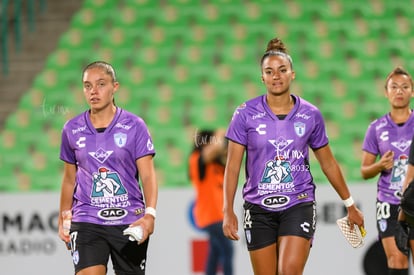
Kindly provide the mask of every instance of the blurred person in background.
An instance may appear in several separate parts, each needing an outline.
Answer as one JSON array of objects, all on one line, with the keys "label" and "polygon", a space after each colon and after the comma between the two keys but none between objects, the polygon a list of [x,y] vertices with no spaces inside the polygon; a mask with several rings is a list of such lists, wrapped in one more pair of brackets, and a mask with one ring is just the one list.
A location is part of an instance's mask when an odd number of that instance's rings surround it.
[{"label": "blurred person in background", "polygon": [[[145,274],[149,237],[154,231],[158,190],[153,161],[155,151],[150,134],[144,121],[139,117],[120,108],[115,105],[114,96],[119,87],[113,67],[106,62],[98,61],[87,65],[82,74],[83,93],[90,109],[69,120],[63,127],[60,154],[60,159],[64,161],[64,169],[61,190],[60,213],[68,213],[69,220],[61,215],[59,219],[59,236],[71,250],[75,272],[79,275],[103,275],[107,273],[107,264],[110,256],[116,274]],[[134,241],[129,240],[129,236],[123,234],[125,229],[141,227],[141,235]]]},{"label": "blurred person in background", "polygon": [[223,220],[223,181],[226,157],[227,155],[227,142],[224,136],[226,130],[222,129],[217,130],[203,130],[195,132],[193,149],[189,157],[189,177],[195,190],[196,196],[193,212],[194,221],[197,227],[208,233],[209,250],[205,270],[205,275],[215,275],[220,266],[224,275],[233,275],[233,245],[231,241],[225,237],[222,230]]},{"label": "blurred person in background", "polygon": [[[409,255],[410,251],[412,256],[414,253],[414,145],[414,135],[413,137],[410,149],[408,162],[408,166],[405,180],[402,189],[402,196],[398,216],[398,221],[400,226],[396,226],[397,230],[395,238],[398,248],[406,254]],[[413,264],[414,262],[414,258],[412,258]]]},{"label": "blurred person in background", "polygon": [[346,207],[348,220],[351,227],[364,227],[364,219],[360,210],[356,207],[339,166],[332,153],[330,148],[323,118],[318,108],[302,98],[291,93],[290,86],[295,77],[292,60],[283,42],[278,37],[269,41],[261,62],[261,77],[266,89],[266,94],[254,98],[240,105],[235,111],[226,134],[229,141],[227,160],[224,179],[224,211],[223,232],[230,240],[238,240],[238,220],[234,210],[234,200],[237,189],[242,161],[246,150],[246,180],[242,189],[244,202],[244,211],[243,224],[246,241],[254,274],[258,275],[293,274],[298,275],[303,273],[309,255],[316,226],[315,184],[312,177],[309,159],[309,147],[313,150],[322,170]]},{"label": "blurred person in background", "polygon": [[372,122],[367,129],[362,148],[363,152],[362,155],[361,174],[364,179],[369,179],[379,175],[377,183],[376,215],[378,234],[386,255],[389,275],[408,275],[408,256],[398,249],[395,239],[396,227],[398,224],[398,210],[401,198],[403,184],[405,180],[407,170],[410,147],[414,133],[414,116],[410,107],[411,99],[413,95],[413,81],[411,76],[403,67],[396,67],[386,76],[384,95],[388,99],[390,107],[390,111]]}]

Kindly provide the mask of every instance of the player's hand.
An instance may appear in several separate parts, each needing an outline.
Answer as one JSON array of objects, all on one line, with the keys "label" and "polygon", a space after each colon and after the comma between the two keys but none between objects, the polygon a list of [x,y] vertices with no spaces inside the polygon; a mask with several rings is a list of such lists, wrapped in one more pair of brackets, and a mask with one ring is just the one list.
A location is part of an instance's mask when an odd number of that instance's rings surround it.
[{"label": "player's hand", "polygon": [[356,225],[361,228],[364,228],[364,217],[362,212],[357,208],[355,204],[353,204],[353,205],[347,208],[348,212],[348,220],[352,230],[353,228],[353,226]]},{"label": "player's hand", "polygon": [[58,235],[60,239],[64,242],[65,242],[67,249],[70,250],[70,235],[65,235],[64,232],[62,224],[59,224]]},{"label": "player's hand", "polygon": [[237,217],[234,212],[226,213],[225,211],[223,222],[223,232],[225,236],[231,240],[239,240],[238,229],[238,221]]},{"label": "player's hand", "polygon": [[141,218],[135,221],[134,223],[130,224],[130,227],[137,226],[141,226],[143,230],[143,237],[141,241],[142,242],[146,240],[154,231],[155,223],[155,218],[152,216],[148,214],[146,214]]},{"label": "player's hand", "polygon": [[383,155],[382,156],[380,160],[379,161],[380,166],[381,164],[382,170],[388,170],[392,169],[394,162],[394,152],[390,150],[391,151],[388,151]]}]

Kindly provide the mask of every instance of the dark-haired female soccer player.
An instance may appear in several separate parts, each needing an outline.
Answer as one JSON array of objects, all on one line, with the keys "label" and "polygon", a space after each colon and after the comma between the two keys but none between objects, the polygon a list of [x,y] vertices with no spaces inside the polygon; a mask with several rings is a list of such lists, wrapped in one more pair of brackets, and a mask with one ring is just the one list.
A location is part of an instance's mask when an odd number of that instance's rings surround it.
[{"label": "dark-haired female soccer player", "polygon": [[408,275],[408,257],[397,248],[395,237],[398,215],[398,210],[401,198],[401,193],[407,170],[410,147],[414,133],[414,116],[411,109],[410,104],[413,93],[413,83],[411,75],[401,67],[396,67],[386,76],[384,93],[390,104],[390,112],[375,120],[368,127],[362,147],[363,152],[362,156],[361,173],[364,179],[372,178],[379,175],[377,186],[376,216],[378,233],[386,255],[389,275]]},{"label": "dark-haired female soccer player", "polygon": [[239,240],[237,218],[233,207],[243,155],[246,151],[246,180],[243,187],[244,209],[243,223],[245,236],[254,274],[259,275],[269,275],[282,274],[297,275],[302,274],[309,255],[316,223],[315,188],[309,163],[309,147],[312,149],[323,171],[347,208],[350,225],[362,227],[364,223],[363,215],[354,203],[338,164],[330,149],[323,119],[318,108],[298,96],[291,94],[290,85],[295,76],[292,66],[292,60],[281,40],[276,38],[270,41],[261,60],[261,70],[262,80],[267,90],[265,94],[247,101],[236,109],[226,135],[229,140],[228,153],[224,182],[224,219],[223,230],[225,235],[232,240]]}]

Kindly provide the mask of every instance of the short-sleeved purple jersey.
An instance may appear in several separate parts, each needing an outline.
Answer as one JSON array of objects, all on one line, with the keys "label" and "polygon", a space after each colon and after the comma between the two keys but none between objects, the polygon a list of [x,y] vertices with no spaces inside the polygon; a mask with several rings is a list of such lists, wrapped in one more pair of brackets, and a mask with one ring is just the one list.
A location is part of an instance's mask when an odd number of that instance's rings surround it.
[{"label": "short-sleeved purple jersey", "polygon": [[246,181],[243,187],[243,199],[270,211],[280,211],[302,202],[314,201],[315,197],[315,187],[310,170],[309,157],[309,147],[317,149],[327,145],[328,141],[324,121],[320,112],[316,107],[298,96],[292,95],[296,101],[294,107],[284,119],[279,119],[270,109],[266,102],[266,96],[262,95],[244,103],[236,109],[226,134],[227,138],[246,147]]},{"label": "short-sleeved purple jersey", "polygon": [[88,110],[68,121],[63,127],[61,144],[60,159],[68,163],[75,164],[77,168],[72,213],[73,211],[73,221],[107,225],[130,224],[142,215],[145,207],[142,192],[138,182],[139,176],[136,165],[136,160],[144,156],[155,154],[153,143],[147,127],[141,118],[118,107],[114,119],[104,132],[97,132],[90,120]]},{"label": "short-sleeved purple jersey", "polygon": [[394,161],[393,168],[386,171],[382,171],[378,179],[377,186],[377,199],[384,202],[388,202],[392,204],[400,204],[402,186],[404,182],[406,173],[408,166],[408,162],[410,147],[414,132],[414,116],[412,113],[404,125],[397,125],[391,118],[389,114],[387,114],[372,122],[367,129],[362,148],[362,150],[374,155],[380,157],[390,150],[394,152]]}]

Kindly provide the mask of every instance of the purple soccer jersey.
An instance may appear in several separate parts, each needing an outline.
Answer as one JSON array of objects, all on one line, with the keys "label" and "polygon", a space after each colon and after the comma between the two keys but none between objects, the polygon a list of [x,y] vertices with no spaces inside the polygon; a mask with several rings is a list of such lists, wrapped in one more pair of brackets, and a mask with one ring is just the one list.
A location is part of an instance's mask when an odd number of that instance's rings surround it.
[{"label": "purple soccer jersey", "polygon": [[328,144],[328,140],[323,119],[319,110],[313,105],[301,98],[293,95],[295,99],[295,106],[284,119],[279,119],[269,108],[266,102],[266,96],[262,95],[244,103],[236,109],[226,134],[227,138],[246,147],[246,181],[243,187],[243,199],[251,203],[256,204],[270,211],[278,211],[286,209],[299,203],[315,200],[315,187],[310,170],[309,159],[309,147],[315,149],[320,148]]},{"label": "purple soccer jersey", "polygon": [[406,173],[408,166],[408,162],[410,147],[414,132],[414,117],[412,113],[407,121],[407,122],[400,126],[398,125],[391,119],[389,113],[372,122],[369,126],[366,133],[363,144],[362,149],[367,152],[380,157],[388,151],[390,150],[394,152],[394,158],[393,169],[382,171],[378,179],[377,199],[383,202],[387,202],[393,204],[400,204],[402,186],[404,182]]},{"label": "purple soccer jersey", "polygon": [[144,214],[144,206],[143,195],[138,180],[138,173],[135,160],[147,155],[154,155],[155,151],[150,134],[143,120],[137,116],[118,107],[113,120],[104,132],[97,132],[90,120],[88,111],[83,113],[68,121],[63,128],[60,159],[68,163],[75,164],[77,167],[73,206],[73,222],[88,222],[96,224],[116,225],[123,224],[130,224]]}]

